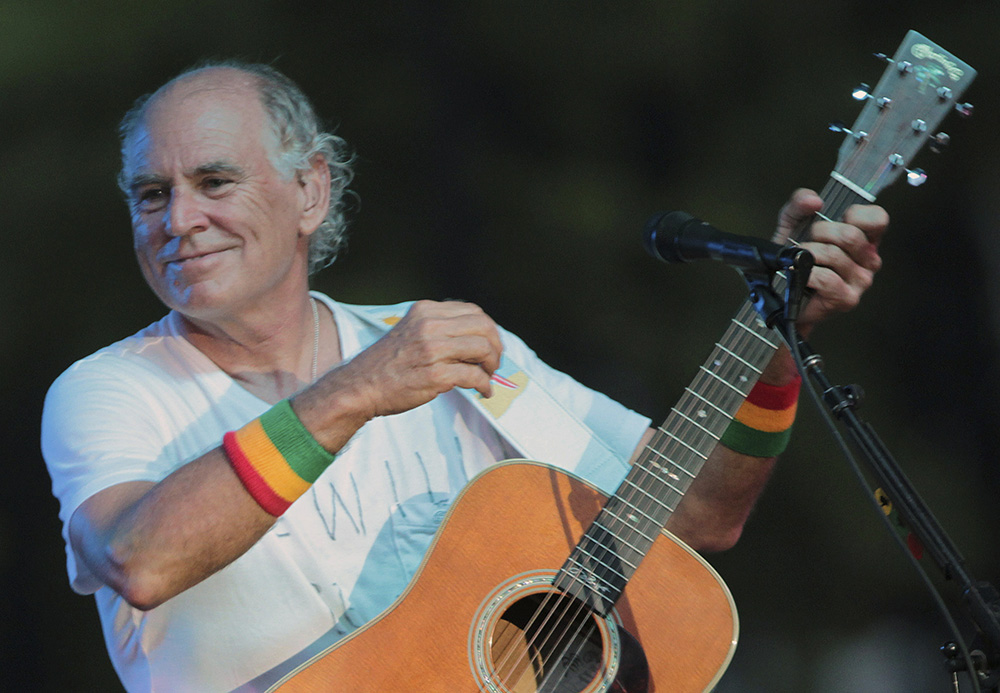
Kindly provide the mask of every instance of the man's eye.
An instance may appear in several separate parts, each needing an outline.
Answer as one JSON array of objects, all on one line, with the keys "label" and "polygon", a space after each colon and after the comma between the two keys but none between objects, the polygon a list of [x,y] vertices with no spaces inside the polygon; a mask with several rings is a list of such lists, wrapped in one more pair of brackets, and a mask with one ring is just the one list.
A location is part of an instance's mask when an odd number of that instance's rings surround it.
[{"label": "man's eye", "polygon": [[203,186],[209,190],[217,190],[224,187],[232,182],[230,179],[222,178],[206,178],[203,182]]},{"label": "man's eye", "polygon": [[166,198],[167,192],[162,188],[147,188],[139,191],[136,196],[136,206],[143,210],[151,210],[156,209],[163,205]]}]

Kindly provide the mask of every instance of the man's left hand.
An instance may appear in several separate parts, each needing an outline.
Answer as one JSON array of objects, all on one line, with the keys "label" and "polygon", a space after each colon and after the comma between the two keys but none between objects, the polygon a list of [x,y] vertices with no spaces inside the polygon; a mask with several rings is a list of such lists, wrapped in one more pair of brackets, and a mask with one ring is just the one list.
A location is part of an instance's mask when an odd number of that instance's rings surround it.
[{"label": "man's left hand", "polygon": [[[807,285],[815,292],[803,307],[797,325],[799,332],[806,336],[814,325],[834,313],[847,311],[857,305],[862,295],[871,285],[875,274],[883,264],[878,252],[878,246],[888,226],[888,214],[881,207],[874,205],[852,205],[846,212],[842,222],[818,220],[812,224],[806,240],[799,245],[813,254],[816,261]],[[772,240],[783,245],[796,226],[821,210],[823,202],[815,192],[804,188],[795,192],[781,211],[778,228]]]}]

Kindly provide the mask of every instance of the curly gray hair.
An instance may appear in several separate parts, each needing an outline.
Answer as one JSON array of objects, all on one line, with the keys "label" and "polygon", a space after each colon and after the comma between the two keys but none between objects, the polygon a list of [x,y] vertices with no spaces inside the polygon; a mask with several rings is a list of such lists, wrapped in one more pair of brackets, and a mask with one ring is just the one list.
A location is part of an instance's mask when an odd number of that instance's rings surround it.
[{"label": "curly gray hair", "polygon": [[343,139],[323,129],[311,103],[299,87],[288,77],[269,65],[231,60],[203,62],[180,73],[157,91],[140,97],[123,117],[119,127],[122,162],[122,169],[118,176],[118,184],[124,194],[130,193],[124,174],[127,144],[153,96],[171,84],[194,72],[214,68],[228,68],[238,70],[255,78],[262,103],[277,137],[279,154],[274,164],[281,174],[289,177],[300,171],[308,171],[315,156],[322,156],[330,170],[330,205],[326,217],[311,237],[309,252],[309,273],[313,274],[332,263],[346,242],[345,198],[351,194],[347,187],[353,178],[352,164],[354,159]]}]

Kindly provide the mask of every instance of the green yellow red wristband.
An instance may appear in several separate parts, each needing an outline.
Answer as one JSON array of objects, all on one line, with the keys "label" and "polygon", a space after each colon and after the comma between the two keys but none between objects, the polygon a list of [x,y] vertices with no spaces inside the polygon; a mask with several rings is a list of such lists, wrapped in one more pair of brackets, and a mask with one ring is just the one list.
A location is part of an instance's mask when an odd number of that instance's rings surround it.
[{"label": "green yellow red wristband", "polygon": [[259,417],[237,431],[225,433],[223,447],[235,472],[249,493],[262,508],[273,516],[279,516],[314,483],[317,478],[332,462],[335,456],[323,448],[302,424],[287,400],[283,400]]},{"label": "green yellow red wristband", "polygon": [[798,397],[801,385],[801,377],[797,377],[785,386],[774,386],[758,381],[720,439],[721,444],[739,453],[759,457],[773,457],[784,451],[790,438],[797,408]]}]

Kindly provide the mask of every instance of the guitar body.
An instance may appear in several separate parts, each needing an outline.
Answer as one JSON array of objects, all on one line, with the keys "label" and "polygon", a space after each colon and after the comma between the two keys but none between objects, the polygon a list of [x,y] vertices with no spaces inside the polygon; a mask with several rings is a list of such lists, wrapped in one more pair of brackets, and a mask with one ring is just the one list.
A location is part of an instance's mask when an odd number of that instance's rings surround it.
[{"label": "guitar body", "polygon": [[[606,691],[626,693],[705,691],[716,683],[730,661],[736,644],[738,622],[731,594],[714,570],[690,549],[665,532],[660,534],[607,619],[587,611],[581,618],[592,635],[583,639],[589,661],[539,663],[545,643],[532,645],[531,615],[551,617],[571,601],[576,616],[581,603],[561,597],[550,582],[608,498],[578,478],[547,465],[518,461],[499,464],[475,478],[454,503],[419,570],[402,596],[382,615],[304,665],[271,689],[280,691],[425,692],[502,691],[511,693]],[[572,672],[561,684],[538,683],[560,663]]]}]

